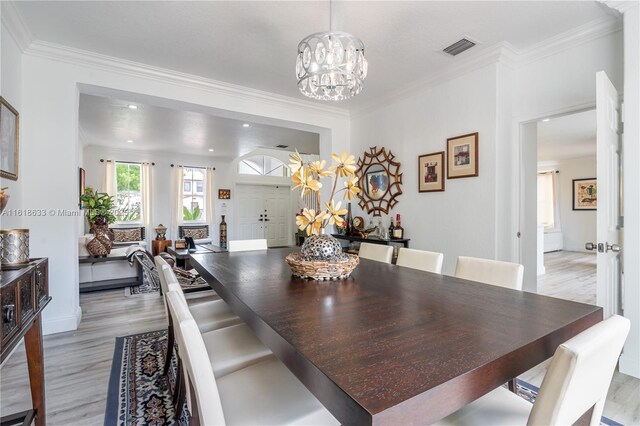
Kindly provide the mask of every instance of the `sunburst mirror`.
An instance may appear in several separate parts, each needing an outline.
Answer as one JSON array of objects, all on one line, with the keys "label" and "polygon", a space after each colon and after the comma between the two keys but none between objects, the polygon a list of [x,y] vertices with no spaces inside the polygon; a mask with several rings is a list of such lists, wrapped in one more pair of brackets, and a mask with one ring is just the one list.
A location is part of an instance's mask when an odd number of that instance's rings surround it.
[{"label": "sunburst mirror", "polygon": [[385,148],[370,147],[368,152],[364,152],[362,157],[358,159],[358,168],[356,172],[361,190],[359,194],[359,206],[374,216],[381,216],[382,213],[387,214],[398,202],[397,197],[402,194],[402,173],[399,172],[401,163],[394,161],[394,156],[391,151],[387,152]]}]

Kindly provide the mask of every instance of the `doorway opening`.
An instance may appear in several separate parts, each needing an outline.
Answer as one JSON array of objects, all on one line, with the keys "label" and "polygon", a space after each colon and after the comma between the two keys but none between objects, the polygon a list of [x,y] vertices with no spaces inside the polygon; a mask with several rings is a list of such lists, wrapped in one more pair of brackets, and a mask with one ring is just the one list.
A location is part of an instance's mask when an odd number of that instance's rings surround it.
[{"label": "doorway opening", "polygon": [[543,119],[537,122],[537,190],[535,195],[537,204],[537,252],[536,261],[537,289],[540,294],[591,304],[596,304],[597,284],[596,253],[586,248],[589,243],[595,243],[597,234],[596,208],[597,204],[596,121],[596,110],[592,109],[559,117]]}]

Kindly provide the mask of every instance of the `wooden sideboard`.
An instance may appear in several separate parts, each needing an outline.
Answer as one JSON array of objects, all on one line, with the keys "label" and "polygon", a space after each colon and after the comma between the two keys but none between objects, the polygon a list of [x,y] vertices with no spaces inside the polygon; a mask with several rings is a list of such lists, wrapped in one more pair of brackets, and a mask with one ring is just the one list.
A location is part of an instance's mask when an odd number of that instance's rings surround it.
[{"label": "wooden sideboard", "polygon": [[33,409],[14,416],[8,416],[2,419],[2,423],[10,419],[14,421],[16,417],[28,419],[34,417],[37,426],[46,425],[43,349],[42,337],[41,312],[51,300],[48,289],[48,258],[33,259],[27,264],[16,269],[0,271],[0,303],[2,310],[2,315],[0,363],[4,362],[24,336],[29,375]]}]

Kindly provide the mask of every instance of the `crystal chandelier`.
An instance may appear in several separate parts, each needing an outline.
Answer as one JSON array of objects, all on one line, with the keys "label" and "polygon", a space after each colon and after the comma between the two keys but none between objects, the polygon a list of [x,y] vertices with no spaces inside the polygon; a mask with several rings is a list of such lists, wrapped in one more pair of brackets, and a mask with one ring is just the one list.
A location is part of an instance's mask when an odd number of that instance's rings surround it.
[{"label": "crystal chandelier", "polygon": [[298,46],[298,53],[296,61],[296,74],[298,81],[298,87],[301,93],[308,97],[321,100],[333,100],[337,101],[351,98],[362,91],[364,78],[366,78],[368,65],[364,55],[364,44],[360,39],[346,32],[332,32],[330,22],[330,31],[311,34],[302,40]]}]

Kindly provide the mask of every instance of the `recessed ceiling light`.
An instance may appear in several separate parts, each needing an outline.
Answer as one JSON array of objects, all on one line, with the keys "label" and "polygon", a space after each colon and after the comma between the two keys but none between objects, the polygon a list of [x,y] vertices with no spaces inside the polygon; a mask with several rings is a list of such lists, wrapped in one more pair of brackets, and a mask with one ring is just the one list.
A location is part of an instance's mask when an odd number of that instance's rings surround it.
[{"label": "recessed ceiling light", "polygon": [[209,152],[213,152],[214,150],[215,149],[210,149],[212,148],[208,149]]},{"label": "recessed ceiling light", "polygon": [[552,119],[548,118],[546,118],[541,121],[543,122],[548,122]]},{"label": "recessed ceiling light", "polygon": [[127,140],[127,143],[132,143],[135,141],[131,140]]},{"label": "recessed ceiling light", "polygon": [[242,126],[246,128],[250,127],[250,124],[246,123],[245,122]]},{"label": "recessed ceiling light", "polygon": [[138,106],[136,105],[131,104],[127,106],[129,107],[128,108],[133,110],[137,110],[138,108]]}]

